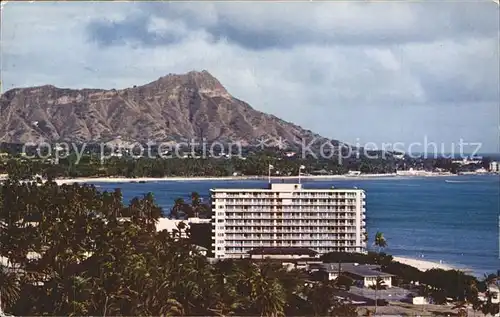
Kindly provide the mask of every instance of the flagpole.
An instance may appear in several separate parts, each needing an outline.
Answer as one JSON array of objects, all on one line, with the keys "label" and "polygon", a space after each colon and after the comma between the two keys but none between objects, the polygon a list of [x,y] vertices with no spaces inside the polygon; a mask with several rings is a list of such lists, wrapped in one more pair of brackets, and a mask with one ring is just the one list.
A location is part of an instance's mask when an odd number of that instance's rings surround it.
[{"label": "flagpole", "polygon": [[301,184],[301,168],[302,166],[299,167],[298,176],[298,183]]}]

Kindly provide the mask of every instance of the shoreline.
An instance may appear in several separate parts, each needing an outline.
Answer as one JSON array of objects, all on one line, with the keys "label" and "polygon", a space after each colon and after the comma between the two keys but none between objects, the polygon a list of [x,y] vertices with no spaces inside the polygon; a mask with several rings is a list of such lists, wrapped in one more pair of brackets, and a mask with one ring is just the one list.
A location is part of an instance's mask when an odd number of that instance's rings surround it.
[{"label": "shoreline", "polygon": [[[60,185],[64,184],[81,183],[134,183],[176,181],[240,181],[251,180],[262,181],[270,179],[266,176],[237,176],[213,177],[207,176],[209,177],[162,177],[158,178],[152,177],[140,177],[136,178],[118,177],[96,177],[56,179],[56,183]],[[449,174],[421,175],[407,175],[385,174],[368,174],[359,176],[337,175],[300,176],[301,181],[313,181],[320,180],[325,181],[332,180],[357,180],[390,179],[408,179],[417,178],[440,177],[456,177],[461,175]],[[299,176],[272,176],[271,181],[292,180],[298,180]]]},{"label": "shoreline", "polygon": [[466,269],[461,268],[457,265],[446,263],[441,263],[428,260],[424,260],[403,256],[393,256],[393,261],[408,265],[416,268],[423,272],[432,269],[455,270],[459,270],[465,273],[471,271]]},{"label": "shoreline", "polygon": [[[78,183],[129,183],[162,182],[170,181],[174,182],[179,181],[241,181],[252,180],[261,181],[268,180],[269,176],[220,176],[222,177],[212,176],[174,177],[143,177],[131,178],[120,176],[115,177],[93,177],[71,178],[59,178],[54,180],[58,185]],[[420,175],[399,175],[394,173],[392,174],[362,174],[358,176],[344,175],[304,175],[299,178],[303,181],[354,180],[379,180],[396,179],[400,180],[411,179],[456,177],[463,176],[472,176],[470,175],[463,175],[439,173]],[[292,180],[298,180],[299,176],[272,176],[271,181]],[[5,174],[0,174],[0,181],[5,180],[8,176]],[[478,176],[493,175],[491,174],[474,174]]]}]

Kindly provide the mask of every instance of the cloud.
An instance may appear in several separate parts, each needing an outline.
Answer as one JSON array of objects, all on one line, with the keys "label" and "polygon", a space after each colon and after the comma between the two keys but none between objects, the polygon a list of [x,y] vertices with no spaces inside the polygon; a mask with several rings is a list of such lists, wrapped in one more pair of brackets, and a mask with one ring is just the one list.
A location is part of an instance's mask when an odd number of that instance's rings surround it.
[{"label": "cloud", "polygon": [[[90,40],[95,42],[102,47],[116,45],[124,45],[129,44],[150,47],[162,45],[170,45],[178,43],[186,36],[185,31],[178,27],[173,27],[164,20],[160,21],[156,21],[145,15],[136,15],[117,21],[112,21],[104,19],[92,21],[88,24],[87,29],[88,35]],[[156,24],[164,24],[158,31]]]},{"label": "cloud", "polygon": [[499,60],[498,42],[493,39],[471,39],[459,41],[447,41],[421,44],[405,48],[405,54],[414,74],[418,77],[423,86],[423,89],[427,92],[428,100],[434,102],[461,103],[488,102],[499,102],[499,71],[500,67]]},{"label": "cloud", "polygon": [[283,4],[278,2],[262,3],[219,3],[200,4],[196,3],[145,3],[140,5],[140,9],[150,15],[171,20],[181,21],[193,29],[204,29],[216,39],[226,39],[247,49],[288,48],[298,45],[308,44],[363,45],[390,45],[414,42],[426,42],[446,39],[450,37],[487,37],[498,34],[498,12],[491,3],[481,2],[458,3],[454,2],[429,3],[403,2],[369,3],[299,2]]},{"label": "cloud", "polygon": [[74,3],[9,3],[5,6],[2,23],[2,79],[5,88],[46,84],[74,88],[122,88],[147,83],[167,74],[207,69],[236,97],[247,102],[257,109],[296,123],[327,136],[351,142],[403,142],[422,141],[425,135],[438,142],[457,142],[461,139],[484,142],[487,150],[498,151],[499,102],[498,27],[498,6],[493,3],[403,3],[399,2],[357,3],[278,3],[233,3],[131,2],[115,3],[78,2]]}]

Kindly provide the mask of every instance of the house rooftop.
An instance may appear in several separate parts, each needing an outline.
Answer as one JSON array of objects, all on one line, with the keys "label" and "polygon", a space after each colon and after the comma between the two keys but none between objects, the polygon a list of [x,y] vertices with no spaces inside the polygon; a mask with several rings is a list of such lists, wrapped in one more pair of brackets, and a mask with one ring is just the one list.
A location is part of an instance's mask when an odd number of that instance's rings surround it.
[{"label": "house rooftop", "polygon": [[[345,273],[349,273],[355,275],[363,277],[385,277],[394,276],[394,275],[380,271],[380,266],[376,265],[363,264],[351,263],[340,263],[340,271]],[[326,263],[321,265],[320,265],[319,269],[328,272],[339,272],[339,263]]]}]

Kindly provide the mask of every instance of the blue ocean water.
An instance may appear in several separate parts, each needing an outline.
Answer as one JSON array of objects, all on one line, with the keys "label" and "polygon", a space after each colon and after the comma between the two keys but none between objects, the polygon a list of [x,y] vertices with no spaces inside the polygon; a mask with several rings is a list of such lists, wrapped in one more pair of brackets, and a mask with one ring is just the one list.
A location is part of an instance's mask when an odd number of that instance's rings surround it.
[{"label": "blue ocean water", "polygon": [[[481,276],[485,273],[493,273],[500,269],[500,252],[499,248],[500,232],[499,222],[500,200],[500,176],[488,175],[478,176],[408,178],[346,179],[330,181],[303,181],[304,187],[315,188],[330,188],[331,186],[347,188],[357,187],[366,190],[367,227],[371,244],[376,231],[383,232],[388,242],[388,246],[385,251],[394,255],[437,261],[472,270],[475,275]],[[158,204],[168,213],[175,198],[182,197],[188,200],[191,192],[195,191],[208,200],[209,188],[259,188],[267,185],[265,181],[250,180],[246,181],[167,181],[142,183],[97,183],[101,190],[110,190],[121,187],[126,203],[132,198],[149,192],[153,193]]]}]

